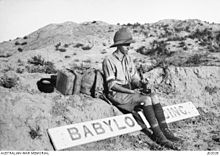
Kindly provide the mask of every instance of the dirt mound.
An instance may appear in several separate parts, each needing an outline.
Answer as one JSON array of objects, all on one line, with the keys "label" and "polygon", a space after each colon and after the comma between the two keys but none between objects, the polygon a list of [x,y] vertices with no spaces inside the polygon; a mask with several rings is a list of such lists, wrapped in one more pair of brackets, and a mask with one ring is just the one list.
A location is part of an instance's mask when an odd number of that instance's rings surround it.
[{"label": "dirt mound", "polygon": [[[34,95],[29,93],[20,93],[22,92],[8,90],[1,87],[0,90],[0,115],[1,113],[0,122],[0,135],[1,133],[0,142],[0,149],[5,150],[54,150],[48,136],[47,131],[49,128],[91,120],[99,119],[107,117],[113,116],[119,111],[115,108],[112,108],[109,104],[99,99],[94,99],[94,98],[75,95],[65,97],[57,93],[49,94],[35,93]],[[93,113],[98,112],[100,113]]]}]

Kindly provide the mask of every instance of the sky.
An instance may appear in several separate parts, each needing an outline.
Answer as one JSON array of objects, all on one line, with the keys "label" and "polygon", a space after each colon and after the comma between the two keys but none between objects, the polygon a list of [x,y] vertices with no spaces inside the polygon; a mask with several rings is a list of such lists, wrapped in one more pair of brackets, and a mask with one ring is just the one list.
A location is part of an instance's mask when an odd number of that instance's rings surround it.
[{"label": "sky", "polygon": [[121,23],[119,24],[135,23],[137,22],[142,24],[147,23],[153,23],[165,19],[178,19],[182,20],[189,19],[198,19],[212,23],[220,23],[220,0],[0,0],[0,42],[25,36],[51,23],[62,23],[68,21],[79,23],[91,21],[101,21],[113,24]]}]

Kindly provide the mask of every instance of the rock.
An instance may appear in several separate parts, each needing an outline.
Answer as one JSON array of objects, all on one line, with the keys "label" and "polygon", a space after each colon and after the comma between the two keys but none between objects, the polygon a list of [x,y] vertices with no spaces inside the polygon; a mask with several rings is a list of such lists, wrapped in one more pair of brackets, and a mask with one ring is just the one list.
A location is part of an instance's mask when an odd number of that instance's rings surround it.
[{"label": "rock", "polygon": [[1,77],[0,81],[0,85],[6,88],[11,88],[15,86],[16,85],[17,85],[19,78],[15,72],[13,71],[9,71],[7,72]]}]

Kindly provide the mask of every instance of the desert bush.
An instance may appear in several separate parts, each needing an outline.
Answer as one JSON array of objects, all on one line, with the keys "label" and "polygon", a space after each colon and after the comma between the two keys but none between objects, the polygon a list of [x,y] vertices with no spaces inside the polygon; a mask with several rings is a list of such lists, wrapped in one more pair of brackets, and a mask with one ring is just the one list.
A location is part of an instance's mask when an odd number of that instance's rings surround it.
[{"label": "desert bush", "polygon": [[107,53],[107,52],[104,48],[101,52],[101,54],[103,54]]},{"label": "desert bush", "polygon": [[69,45],[67,44],[62,45],[66,48],[68,48]]},{"label": "desert bush", "polygon": [[61,52],[66,52],[66,49],[62,48],[57,49]]},{"label": "desert bush", "polygon": [[164,41],[160,41],[154,40],[149,47],[149,48],[144,47],[146,46],[141,46],[141,47],[137,49],[137,52],[147,55],[155,57],[161,56],[165,56],[170,57],[173,53],[166,47],[167,45],[168,44]]},{"label": "desert bush", "polygon": [[202,62],[201,58],[205,55],[200,54],[196,54],[191,56],[190,56],[185,63],[187,65],[199,65],[201,62],[202,64]]},{"label": "desert bush", "polygon": [[70,58],[70,56],[66,55],[65,58]]},{"label": "desert bush", "polygon": [[31,66],[26,66],[26,70],[27,68],[28,72],[33,73],[37,73],[37,72],[41,73],[45,73],[50,74],[55,73],[57,72],[55,68],[53,63],[49,61],[45,61],[40,55],[36,56],[35,56],[28,60],[28,63],[33,65]]},{"label": "desert bush", "polygon": [[56,50],[58,50],[61,45],[60,41],[59,43],[55,45]]},{"label": "desert bush", "polygon": [[184,43],[183,41],[179,43],[179,47],[184,47],[185,45],[185,41]]},{"label": "desert bush", "polygon": [[79,62],[81,60],[77,59],[74,59],[74,62]]},{"label": "desert bush", "polygon": [[24,35],[23,39],[27,39],[29,37],[25,36]]},{"label": "desert bush", "polygon": [[211,95],[215,93],[217,93],[218,89],[215,85],[215,87],[206,86],[205,88],[205,92],[206,91]]},{"label": "desert bush", "polygon": [[17,41],[16,40],[15,45],[19,45],[21,44]]},{"label": "desert bush", "polygon": [[42,57],[41,55],[36,55],[38,56],[33,56],[32,58],[28,60],[28,63],[36,65],[40,65],[43,66],[45,61]]},{"label": "desert bush", "polygon": [[81,43],[77,43],[77,44],[73,46],[76,48],[78,48],[83,46],[83,44]]},{"label": "desert bush", "polygon": [[2,86],[6,88],[11,88],[17,85],[19,79],[16,74],[15,72],[11,71],[7,72],[0,78],[0,86]]},{"label": "desert bush", "polygon": [[[169,37],[168,37],[167,41],[182,41],[186,39],[186,37],[175,36],[171,36]],[[171,34],[170,33],[170,35],[171,35]]]},{"label": "desert bush", "polygon": [[29,126],[30,129],[29,134],[32,139],[38,138],[42,136],[42,134],[40,134],[40,128],[38,125],[36,129],[33,128]]},{"label": "desert bush", "polygon": [[21,48],[16,49],[20,52],[22,52],[24,50]]},{"label": "desert bush", "polygon": [[93,45],[85,45],[81,47],[83,50],[88,50],[92,49]]},{"label": "desert bush", "polygon": [[85,63],[89,63],[93,62],[89,59],[87,59],[82,61]]},{"label": "desert bush", "polygon": [[188,50],[187,46],[185,46],[184,45],[183,50],[187,51],[185,50]]},{"label": "desert bush", "polygon": [[19,45],[26,45],[27,43],[28,42],[24,42]]},{"label": "desert bush", "polygon": [[140,53],[146,55],[151,51],[149,50],[144,46],[142,46],[140,47],[136,50],[139,54]]},{"label": "desert bush", "polygon": [[19,67],[15,70],[17,71],[15,72],[20,74],[24,72],[26,70],[24,68],[20,67]]}]

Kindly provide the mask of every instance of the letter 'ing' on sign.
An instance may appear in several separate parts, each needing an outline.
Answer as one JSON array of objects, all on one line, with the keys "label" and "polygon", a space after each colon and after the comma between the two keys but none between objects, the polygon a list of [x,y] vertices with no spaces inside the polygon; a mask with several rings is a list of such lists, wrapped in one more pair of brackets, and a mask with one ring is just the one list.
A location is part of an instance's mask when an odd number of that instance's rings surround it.
[{"label": "letter 'ing' on sign", "polygon": [[71,127],[73,128],[67,128],[67,130],[70,136],[73,141],[81,138],[81,137],[80,133],[79,133],[77,128],[75,127]]},{"label": "letter 'ing' on sign", "polygon": [[182,114],[187,114],[186,110],[184,110],[183,106],[179,106],[179,109]]},{"label": "letter 'ing' on sign", "polygon": [[164,109],[164,113],[165,119],[169,119],[170,118],[170,114],[169,116],[167,109]]}]

